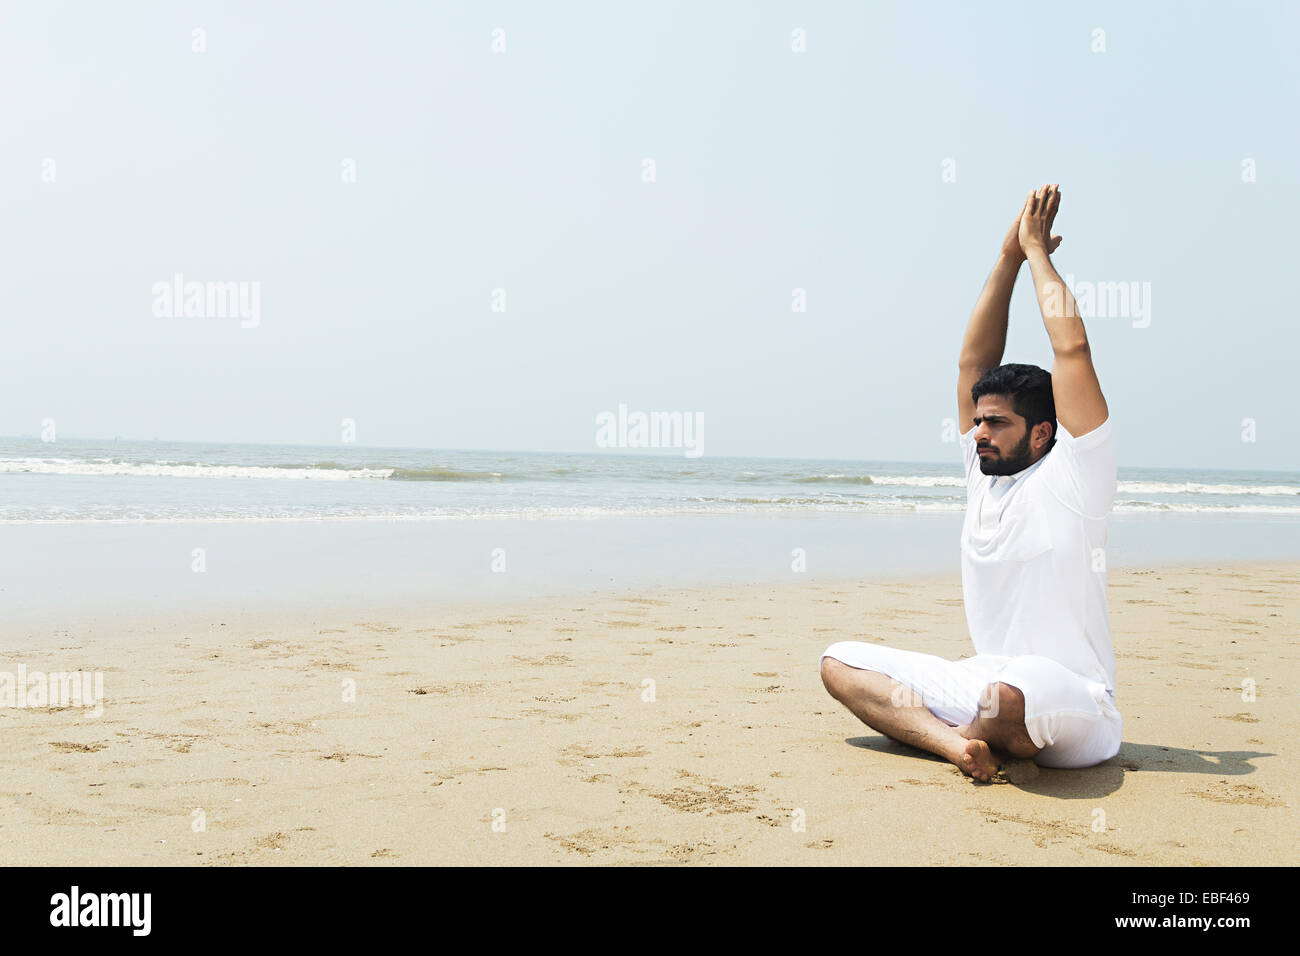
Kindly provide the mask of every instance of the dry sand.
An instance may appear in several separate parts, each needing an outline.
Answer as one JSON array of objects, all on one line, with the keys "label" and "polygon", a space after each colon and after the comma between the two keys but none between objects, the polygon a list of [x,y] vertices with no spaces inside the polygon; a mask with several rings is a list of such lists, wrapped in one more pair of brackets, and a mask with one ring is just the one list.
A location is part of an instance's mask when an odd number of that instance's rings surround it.
[{"label": "dry sand", "polygon": [[[4,740],[0,843],[10,864],[1086,864],[1250,865],[1300,863],[1295,815],[1300,564],[1112,570],[1110,594],[1125,742],[1117,758],[1093,769],[1061,771],[1014,763],[992,784],[978,785],[941,760],[892,742],[860,724],[822,690],[816,664],[825,645],[844,639],[875,641],[956,658],[970,654],[957,578],[725,587],[518,605],[320,619],[234,615],[215,622],[157,620],[135,627],[109,621],[71,630],[61,646],[0,655],[0,669],[103,671],[106,702],[99,718],[80,708],[0,708]],[[1255,682],[1255,700],[1242,700],[1247,678]]]}]

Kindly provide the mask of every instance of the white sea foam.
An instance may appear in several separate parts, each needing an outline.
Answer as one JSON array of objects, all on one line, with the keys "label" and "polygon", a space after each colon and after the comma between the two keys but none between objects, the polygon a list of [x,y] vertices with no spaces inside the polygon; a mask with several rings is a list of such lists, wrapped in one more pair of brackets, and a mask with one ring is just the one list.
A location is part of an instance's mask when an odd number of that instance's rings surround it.
[{"label": "white sea foam", "polygon": [[[872,500],[805,501],[746,499],[678,504],[654,507],[618,506],[537,507],[465,509],[430,509],[413,512],[343,512],[336,509],[325,512],[226,512],[219,514],[152,513],[100,514],[20,515],[0,518],[0,525],[29,524],[191,524],[388,522],[429,522],[451,520],[521,520],[631,518],[693,516],[718,516],[773,513],[814,513],[848,515],[959,514],[965,510],[964,502],[948,499],[913,501],[883,498]],[[1253,515],[1300,519],[1300,507],[1257,505],[1204,505],[1117,500],[1114,507],[1115,515],[1148,514],[1214,514]]]},{"label": "white sea foam", "polygon": [[1119,481],[1118,491],[1134,494],[1191,494],[1224,495],[1295,496],[1300,495],[1300,485],[1248,485],[1159,482],[1139,481]]},{"label": "white sea foam", "polygon": [[[1258,485],[1214,484],[1190,482],[1119,481],[1117,491],[1129,494],[1198,495],[1300,496],[1300,485]],[[935,488],[965,488],[965,478],[952,476],[882,475],[865,475],[850,479],[843,475],[826,475],[803,480],[808,481],[854,481],[872,485]]]},{"label": "white sea foam", "polygon": [[16,458],[0,460],[0,473],[16,473],[57,475],[205,478],[344,481],[355,479],[386,479],[395,471],[390,468],[373,469],[369,468],[349,469],[339,468],[196,464],[181,464],[166,462],[124,462],[101,459]]},{"label": "white sea foam", "polygon": [[[290,466],[275,465],[214,464],[166,460],[144,461],[123,461],[106,458],[0,458],[0,474],[36,474],[78,476],[338,481],[398,479],[414,481],[501,481],[501,472],[462,470],[448,468],[354,467],[312,464]],[[823,484],[851,489],[881,486],[893,488],[958,489],[965,487],[965,478],[952,475],[923,475],[827,474],[796,477],[758,474],[748,470],[740,480],[807,485]],[[1138,481],[1119,481],[1118,492],[1128,495],[1190,496],[1194,495],[1292,497],[1300,496],[1300,485]],[[680,480],[680,474],[661,475],[666,480]],[[568,474],[552,470],[550,474]]]},{"label": "white sea foam", "polygon": [[946,487],[965,488],[965,481],[964,477],[942,476],[881,476],[873,475],[869,477],[872,485],[920,487]]}]

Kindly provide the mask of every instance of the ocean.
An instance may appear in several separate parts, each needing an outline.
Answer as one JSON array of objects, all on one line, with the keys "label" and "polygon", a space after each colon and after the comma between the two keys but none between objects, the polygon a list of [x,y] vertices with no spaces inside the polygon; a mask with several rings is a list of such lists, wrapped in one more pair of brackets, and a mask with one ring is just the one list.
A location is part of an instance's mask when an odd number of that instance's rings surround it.
[{"label": "ocean", "polygon": [[[351,446],[273,446],[124,441],[61,441],[55,444],[32,439],[0,439],[0,522],[233,522],[537,518],[801,513],[909,515],[963,511],[964,487],[956,445],[951,464],[758,458],[687,458],[644,454],[559,454],[366,448]],[[1115,513],[1210,514],[1300,517],[1300,473],[1121,468]]]},{"label": "ocean", "polygon": [[[90,619],[152,620],[158,612],[178,612],[196,624],[265,608],[376,613],[414,607],[737,582],[851,580],[924,573],[957,576],[965,490],[956,446],[950,464],[746,458],[687,458],[645,454],[572,454],[72,440],[48,444],[30,439],[0,439],[0,643],[59,639]],[[1300,560],[1300,473],[1122,468],[1106,553],[1109,566]]]}]

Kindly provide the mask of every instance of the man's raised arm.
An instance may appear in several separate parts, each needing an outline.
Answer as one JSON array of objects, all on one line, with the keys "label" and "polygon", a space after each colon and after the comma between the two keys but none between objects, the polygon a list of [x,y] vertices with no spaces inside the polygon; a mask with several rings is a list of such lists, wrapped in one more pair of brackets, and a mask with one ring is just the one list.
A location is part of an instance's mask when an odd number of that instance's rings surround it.
[{"label": "man's raised arm", "polygon": [[[964,433],[972,427],[975,409],[971,396],[971,388],[987,370],[1000,365],[1005,350],[1010,299],[1019,268],[1026,258],[1019,239],[1021,215],[1018,214],[1007,233],[997,259],[971,315],[959,357],[958,406],[959,432]],[[1050,247],[1053,251],[1062,239],[1058,236],[1051,239]]]},{"label": "man's raised arm", "polygon": [[1030,265],[1039,305],[1055,356],[1052,372],[1053,393],[1058,421],[1073,437],[1082,437],[1108,420],[1108,409],[1093,366],[1087,334],[1072,294],[1051,263],[1049,256],[1056,244],[1050,235],[1051,225],[1059,208],[1060,192],[1055,183],[1030,193],[1020,218],[1019,241]]}]

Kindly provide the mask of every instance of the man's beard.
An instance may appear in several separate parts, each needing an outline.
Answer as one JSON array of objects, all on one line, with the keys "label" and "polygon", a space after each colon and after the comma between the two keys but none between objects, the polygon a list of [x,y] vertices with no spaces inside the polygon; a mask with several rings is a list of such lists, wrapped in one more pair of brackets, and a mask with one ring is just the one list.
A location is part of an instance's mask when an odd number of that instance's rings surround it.
[{"label": "man's beard", "polygon": [[1000,456],[981,456],[979,460],[980,471],[985,475],[997,476],[1014,474],[1026,468],[1032,463],[1029,445],[1030,434],[1028,428],[1024,437],[1008,457]]}]

